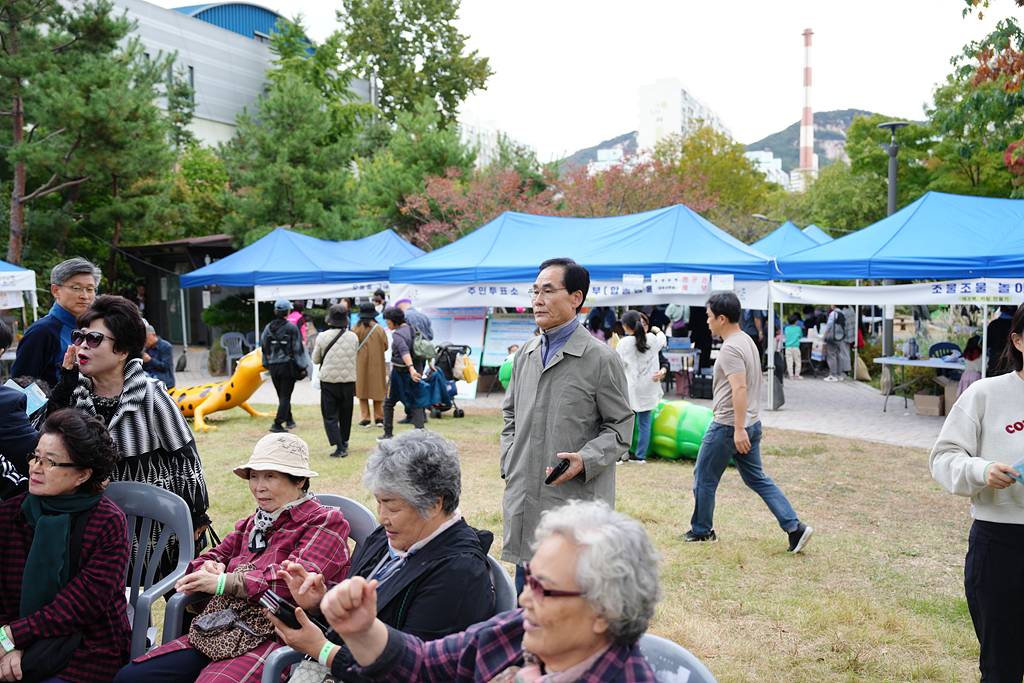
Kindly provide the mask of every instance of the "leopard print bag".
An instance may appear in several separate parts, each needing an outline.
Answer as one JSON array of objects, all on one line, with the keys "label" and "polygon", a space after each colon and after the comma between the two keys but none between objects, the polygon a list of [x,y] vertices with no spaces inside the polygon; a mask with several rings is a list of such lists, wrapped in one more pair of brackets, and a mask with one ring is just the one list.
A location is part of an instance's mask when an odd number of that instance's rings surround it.
[{"label": "leopard print bag", "polygon": [[[192,623],[188,637],[188,644],[214,661],[237,657],[253,649],[273,635],[274,627],[263,607],[234,596],[223,595],[212,597],[203,611]],[[237,573],[255,569],[254,564],[248,563],[235,568]]]}]

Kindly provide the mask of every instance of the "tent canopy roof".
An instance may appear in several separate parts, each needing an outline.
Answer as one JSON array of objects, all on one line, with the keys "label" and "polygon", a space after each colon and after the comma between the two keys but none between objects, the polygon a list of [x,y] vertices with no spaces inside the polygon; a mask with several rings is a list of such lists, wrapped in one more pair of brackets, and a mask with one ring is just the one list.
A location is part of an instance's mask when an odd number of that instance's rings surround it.
[{"label": "tent canopy roof", "polygon": [[769,259],[713,225],[686,207],[680,205],[633,215],[601,218],[571,218],[540,216],[506,212],[475,231],[453,243],[391,269],[390,282],[423,284],[531,281],[537,276],[539,263],[553,257],[568,257],[587,267],[593,280],[613,280],[632,273],[646,275],[664,272],[695,272],[734,275],[737,279],[766,280],[771,272]]},{"label": "tent canopy roof", "polygon": [[796,253],[817,246],[819,242],[803,232],[792,222],[786,221],[769,234],[752,244],[751,247],[762,253],[776,258]]},{"label": "tent canopy roof", "polygon": [[1019,277],[1024,270],[1024,201],[955,195],[929,191],[910,205],[868,227],[812,249],[779,259],[779,269],[786,280],[880,278],[907,279],[952,279],[982,277]]},{"label": "tent canopy roof", "polygon": [[247,287],[257,285],[332,283],[346,283],[387,280],[389,267],[425,253],[389,230],[359,240],[339,242],[318,239],[283,228],[277,228],[271,233],[252,244],[218,261],[181,277],[181,286],[187,288],[208,285]]},{"label": "tent canopy roof", "polygon": [[817,244],[822,244],[834,241],[834,238],[829,235],[819,227],[813,224],[811,224],[802,230],[802,232],[813,239]]}]

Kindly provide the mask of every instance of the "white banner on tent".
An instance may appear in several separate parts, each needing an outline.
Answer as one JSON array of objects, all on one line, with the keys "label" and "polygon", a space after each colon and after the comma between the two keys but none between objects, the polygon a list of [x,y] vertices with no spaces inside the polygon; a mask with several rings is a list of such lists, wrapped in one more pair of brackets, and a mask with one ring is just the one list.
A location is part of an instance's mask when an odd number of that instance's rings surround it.
[{"label": "white banner on tent", "polygon": [[254,287],[256,301],[273,301],[283,298],[291,300],[324,299],[350,297],[370,297],[376,289],[388,290],[390,284],[385,281],[359,283],[330,283],[308,284],[272,285],[258,285]]},{"label": "white banner on tent", "polygon": [[10,271],[0,272],[0,291],[12,292],[21,291],[34,291],[36,282],[35,272],[28,270],[21,271]]},{"label": "white banner on tent", "polygon": [[[532,305],[527,293],[532,286],[533,282],[501,282],[497,283],[428,284],[391,283],[390,300],[409,298],[417,308],[428,307],[460,307],[473,306],[516,307],[527,308]],[[591,287],[585,302],[585,306],[620,306],[671,303],[693,306],[703,306],[708,297],[709,293],[674,294],[654,293],[652,283],[646,283],[641,287],[626,287],[620,280],[591,281]],[[746,308],[767,308],[768,283],[763,281],[746,281],[736,280],[733,288]]]},{"label": "white banner on tent", "polygon": [[9,309],[20,308],[25,305],[25,299],[23,293],[20,291],[15,291],[13,292],[0,290],[0,308],[5,310]]},{"label": "white banner on tent", "polygon": [[996,278],[977,278],[973,279],[886,286],[828,286],[781,282],[771,282],[773,303],[834,303],[838,305],[932,305],[965,304],[984,305],[1024,303],[1024,279]]}]

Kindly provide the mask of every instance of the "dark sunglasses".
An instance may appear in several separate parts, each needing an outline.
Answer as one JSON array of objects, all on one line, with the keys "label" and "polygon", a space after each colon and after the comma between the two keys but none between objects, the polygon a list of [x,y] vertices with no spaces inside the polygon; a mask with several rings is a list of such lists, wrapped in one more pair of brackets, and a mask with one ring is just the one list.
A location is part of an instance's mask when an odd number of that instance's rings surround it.
[{"label": "dark sunglasses", "polygon": [[570,591],[565,591],[546,589],[532,574],[529,567],[529,562],[524,565],[525,580],[530,589],[536,593],[538,593],[545,597],[575,597],[582,596],[584,592]]},{"label": "dark sunglasses", "polygon": [[72,344],[79,346],[86,345],[90,348],[94,349],[100,346],[105,338],[115,341],[113,337],[108,336],[96,331],[75,330],[71,333],[70,337]]}]

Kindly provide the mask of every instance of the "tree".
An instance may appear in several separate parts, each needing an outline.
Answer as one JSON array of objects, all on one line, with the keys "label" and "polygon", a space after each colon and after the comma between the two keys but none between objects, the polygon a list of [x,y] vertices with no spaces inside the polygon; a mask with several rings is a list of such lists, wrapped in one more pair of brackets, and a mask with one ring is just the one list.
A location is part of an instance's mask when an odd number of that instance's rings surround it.
[{"label": "tree", "polygon": [[363,235],[391,228],[403,234],[411,234],[419,228],[418,222],[402,212],[401,207],[409,196],[425,191],[427,177],[444,175],[452,167],[465,176],[473,167],[476,155],[462,143],[457,132],[443,127],[441,116],[431,100],[423,100],[413,113],[399,112],[388,144],[371,159],[359,159],[359,225]]},{"label": "tree", "polygon": [[187,128],[194,116],[195,105],[194,92],[184,67],[179,67],[167,85],[167,107],[166,116],[170,131],[170,141],[175,148],[179,149],[191,143],[195,143],[197,139],[194,133]]},{"label": "tree", "polygon": [[447,127],[456,119],[458,105],[472,92],[485,88],[486,81],[493,73],[486,57],[479,57],[475,50],[466,54],[465,45],[467,37],[458,32],[454,24],[458,17],[459,0],[436,0],[429,2],[410,0],[343,0],[343,11],[336,12],[345,37],[344,50],[347,59],[366,79],[380,79],[379,106],[387,121],[396,122],[400,112],[413,113],[425,98],[433,101],[440,112],[441,127]]},{"label": "tree", "polygon": [[342,239],[348,236],[345,223],[352,217],[351,180],[352,140],[336,140],[332,119],[318,90],[295,77],[285,77],[272,84],[267,95],[260,99],[253,115],[246,110],[237,118],[237,136],[218,148],[234,190],[229,199],[230,212],[225,219],[225,225],[241,244],[250,244],[278,226],[297,228],[330,239]]},{"label": "tree", "polygon": [[173,232],[169,234],[166,227],[162,239],[169,239],[213,235],[220,231],[222,222],[228,210],[226,198],[230,187],[230,178],[221,159],[217,157],[213,150],[197,143],[189,143],[180,149],[177,169],[172,180],[171,199],[172,204],[183,208],[182,215],[169,227]]},{"label": "tree", "polygon": [[[80,149],[83,138],[74,126],[75,111],[65,106],[56,95],[73,87],[82,60],[93,56],[111,54],[129,29],[129,21],[110,17],[112,5],[105,0],[87,3],[68,11],[56,0],[3,0],[0,7],[0,98],[12,108],[0,112],[9,118],[12,132],[8,161],[13,168],[7,261],[17,265],[21,264],[25,230],[25,207],[31,201],[81,185],[89,180],[89,176],[61,173]],[[53,172],[30,191],[27,187],[30,163],[49,168]]]}]

